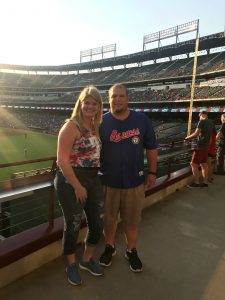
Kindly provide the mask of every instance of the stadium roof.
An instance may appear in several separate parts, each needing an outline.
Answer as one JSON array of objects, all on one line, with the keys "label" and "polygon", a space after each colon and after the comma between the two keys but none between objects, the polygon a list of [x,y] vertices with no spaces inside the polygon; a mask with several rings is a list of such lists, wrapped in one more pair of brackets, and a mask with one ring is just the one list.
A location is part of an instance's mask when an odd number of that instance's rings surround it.
[{"label": "stadium roof", "polygon": [[[5,69],[25,71],[40,72],[64,72],[85,70],[101,68],[108,67],[112,67],[120,65],[124,65],[143,62],[151,60],[155,60],[161,58],[179,55],[194,52],[195,44],[195,39],[191,39],[186,41],[161,47],[121,56],[109,58],[87,62],[65,65],[55,66],[30,66],[22,65],[0,64],[0,69]],[[225,46],[225,37],[224,32],[221,32],[206,36],[200,38],[199,51],[203,50],[207,50],[213,48],[221,47]]]}]

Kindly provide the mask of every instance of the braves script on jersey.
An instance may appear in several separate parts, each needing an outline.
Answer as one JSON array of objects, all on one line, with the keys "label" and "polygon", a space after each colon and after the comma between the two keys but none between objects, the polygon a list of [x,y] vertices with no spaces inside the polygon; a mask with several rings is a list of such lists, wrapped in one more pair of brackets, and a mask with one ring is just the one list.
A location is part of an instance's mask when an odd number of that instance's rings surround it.
[{"label": "braves script on jersey", "polygon": [[139,129],[138,128],[136,129],[130,130],[120,133],[116,130],[113,130],[111,135],[110,136],[110,141],[117,142],[119,142],[124,139],[127,139],[131,137],[139,135],[140,133]]}]

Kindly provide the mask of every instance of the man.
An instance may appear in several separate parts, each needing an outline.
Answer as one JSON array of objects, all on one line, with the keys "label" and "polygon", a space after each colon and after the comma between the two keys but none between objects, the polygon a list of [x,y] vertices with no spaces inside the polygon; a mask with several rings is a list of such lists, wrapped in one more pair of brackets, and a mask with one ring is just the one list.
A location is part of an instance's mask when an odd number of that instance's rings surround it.
[{"label": "man", "polygon": [[221,117],[221,122],[222,124],[217,134],[216,139],[218,141],[217,156],[217,161],[216,166],[217,172],[216,170],[215,174],[220,175],[225,175],[224,165],[225,149],[225,114],[222,114]]},{"label": "man", "polygon": [[101,127],[101,138],[102,142],[101,163],[102,181],[104,186],[105,204],[105,221],[104,230],[106,247],[100,258],[100,264],[104,266],[111,266],[112,256],[116,255],[115,240],[115,236],[117,228],[118,218],[119,213],[124,225],[126,245],[126,251],[125,256],[129,261],[131,271],[138,272],[142,271],[142,263],[138,256],[136,248],[138,233],[138,225],[141,218],[142,202],[145,196],[144,185],[145,178],[144,175],[144,147],[146,150],[146,155],[148,163],[148,174],[146,182],[148,187],[152,187],[156,181],[157,153],[157,145],[155,135],[151,121],[147,116],[129,109],[128,106],[129,99],[127,90],[125,86],[121,84],[116,84],[109,89],[109,97],[110,111],[103,116],[103,121]]},{"label": "man", "polygon": [[[213,127],[213,123],[208,119],[208,115],[206,111],[203,111],[199,113],[199,121],[196,128],[195,132],[185,138],[185,142],[186,141],[198,138],[197,144],[197,148],[195,149],[193,153],[192,158],[190,165],[191,165],[192,171],[194,178],[194,183],[190,184],[188,187],[194,188],[197,187],[208,187],[208,163],[207,165],[208,157],[208,151],[210,143],[210,139]],[[199,173],[199,164],[201,167],[202,175],[203,179],[203,183],[200,184]]]}]

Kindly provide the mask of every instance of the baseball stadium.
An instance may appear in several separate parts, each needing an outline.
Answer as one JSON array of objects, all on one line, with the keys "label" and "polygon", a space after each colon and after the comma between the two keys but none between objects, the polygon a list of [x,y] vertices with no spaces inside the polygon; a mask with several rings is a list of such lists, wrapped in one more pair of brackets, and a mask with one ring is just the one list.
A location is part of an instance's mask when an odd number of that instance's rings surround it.
[{"label": "baseball stadium", "polygon": [[[100,292],[95,278],[88,278],[90,290],[82,288],[73,296],[79,299],[113,299],[125,293],[120,285],[121,280],[126,281],[126,294],[121,299],[155,299],[192,300],[196,299],[209,300],[225,299],[224,277],[225,271],[224,256],[225,250],[224,230],[225,226],[224,177],[215,175],[215,182],[207,189],[190,190],[185,187],[194,179],[189,164],[193,149],[191,144],[184,143],[184,138],[196,128],[199,112],[206,111],[218,130],[221,124],[220,117],[225,111],[225,31],[220,31],[210,35],[199,37],[199,19],[143,36],[143,51],[117,57],[117,44],[105,45],[87,50],[80,51],[80,62],[55,66],[43,66],[0,64],[0,268],[0,298],[5,299],[15,299],[9,296],[19,289],[23,291],[28,284],[31,288],[29,296],[32,297],[32,285],[45,291],[46,299],[72,299],[73,295],[72,289],[67,292],[62,272],[61,243],[63,228],[63,218],[53,187],[58,131],[71,114],[79,94],[84,87],[94,84],[102,95],[104,112],[109,110],[108,91],[111,86],[117,83],[122,83],[128,88],[130,109],[144,113],[152,120],[158,144],[158,164],[156,185],[146,191],[139,246],[142,250],[146,270],[140,277],[127,273],[118,255],[116,262],[118,268],[104,275]],[[84,239],[87,229],[85,215],[80,229],[79,248],[84,247]],[[180,42],[179,36],[192,33],[193,38]],[[123,238],[121,231],[118,238],[118,252],[122,252],[120,242]],[[164,40],[173,38],[173,43],[163,46]],[[23,293],[17,293],[17,299],[24,299]],[[130,287],[139,285],[138,293]],[[161,290],[161,286],[165,286],[160,296],[157,291]]]}]

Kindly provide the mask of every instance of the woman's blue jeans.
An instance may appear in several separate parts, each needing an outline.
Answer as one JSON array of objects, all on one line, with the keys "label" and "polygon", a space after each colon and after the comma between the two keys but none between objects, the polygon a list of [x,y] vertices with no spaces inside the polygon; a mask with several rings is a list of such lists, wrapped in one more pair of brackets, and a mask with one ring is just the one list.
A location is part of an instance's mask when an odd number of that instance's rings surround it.
[{"label": "woman's blue jeans", "polygon": [[97,169],[92,170],[83,168],[74,168],[74,171],[81,184],[86,188],[88,197],[87,196],[86,202],[82,203],[78,202],[73,188],[66,180],[61,171],[57,171],[54,182],[56,192],[64,217],[64,230],[62,244],[63,254],[68,255],[75,253],[80,226],[83,215],[85,213],[88,226],[88,231],[86,239],[86,243],[91,246],[95,246],[98,242],[102,234],[103,228],[103,192]]}]

